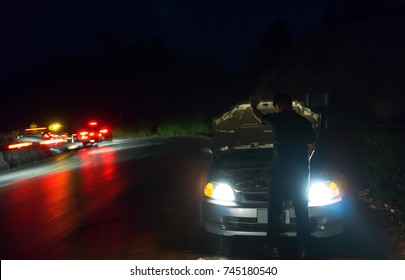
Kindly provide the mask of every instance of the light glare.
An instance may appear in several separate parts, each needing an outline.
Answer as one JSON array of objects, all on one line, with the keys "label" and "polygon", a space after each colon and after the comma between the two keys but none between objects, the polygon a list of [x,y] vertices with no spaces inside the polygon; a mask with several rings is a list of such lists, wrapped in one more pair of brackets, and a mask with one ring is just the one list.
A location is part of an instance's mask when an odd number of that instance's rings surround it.
[{"label": "light glare", "polygon": [[204,194],[208,197],[210,197],[217,200],[228,201],[234,201],[235,198],[233,189],[227,184],[221,183],[213,183],[209,182],[206,186],[204,190]]},{"label": "light glare", "polygon": [[320,182],[316,182],[311,185],[308,195],[309,203],[313,205],[324,205],[331,204],[335,202],[335,198],[338,198],[340,194],[340,191],[338,187],[335,182],[331,181],[324,181]]}]

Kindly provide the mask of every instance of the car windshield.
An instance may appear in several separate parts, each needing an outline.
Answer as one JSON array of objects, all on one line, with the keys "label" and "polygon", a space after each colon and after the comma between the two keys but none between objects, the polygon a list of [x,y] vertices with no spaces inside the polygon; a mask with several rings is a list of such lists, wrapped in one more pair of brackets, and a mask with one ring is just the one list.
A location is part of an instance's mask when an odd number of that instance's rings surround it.
[{"label": "car windshield", "polygon": [[273,161],[273,149],[250,149],[246,150],[239,150],[226,153],[219,155],[216,160],[218,165],[224,168],[255,168],[268,166],[272,165]]}]

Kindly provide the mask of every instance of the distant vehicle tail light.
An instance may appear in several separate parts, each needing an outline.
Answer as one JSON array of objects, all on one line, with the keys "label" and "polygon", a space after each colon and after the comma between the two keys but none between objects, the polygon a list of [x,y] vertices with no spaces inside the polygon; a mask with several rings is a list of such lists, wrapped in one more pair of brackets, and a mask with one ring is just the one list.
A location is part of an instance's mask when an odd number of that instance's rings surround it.
[{"label": "distant vehicle tail light", "polygon": [[95,121],[91,121],[87,123],[89,124],[87,125],[92,126],[96,126],[99,124]]},{"label": "distant vehicle tail light", "polygon": [[108,133],[108,129],[102,129],[101,128],[100,133],[104,134]]},{"label": "distant vehicle tail light", "polygon": [[80,140],[84,140],[89,138],[89,132],[87,131],[82,131],[78,133],[78,139]]},{"label": "distant vehicle tail light", "polygon": [[25,147],[31,146],[33,144],[30,142],[24,142],[20,143],[12,144],[8,145],[8,148],[9,150],[22,148]]},{"label": "distant vehicle tail light", "polygon": [[34,127],[30,128],[26,128],[25,131],[28,132],[43,132],[47,130],[47,128],[45,127]]},{"label": "distant vehicle tail light", "polygon": [[42,145],[47,145],[60,143],[65,142],[64,139],[50,139],[52,140],[48,140],[42,141],[39,143]]},{"label": "distant vehicle tail light", "polygon": [[53,139],[58,138],[58,135],[56,134],[46,133],[48,134],[43,134],[43,137],[42,137],[44,140],[49,139]]}]

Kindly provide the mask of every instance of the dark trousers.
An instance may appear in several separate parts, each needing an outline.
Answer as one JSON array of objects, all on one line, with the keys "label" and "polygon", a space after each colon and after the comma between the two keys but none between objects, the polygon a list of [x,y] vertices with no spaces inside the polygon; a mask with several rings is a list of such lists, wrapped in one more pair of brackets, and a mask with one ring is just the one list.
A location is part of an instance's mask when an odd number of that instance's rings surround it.
[{"label": "dark trousers", "polygon": [[273,176],[269,186],[268,218],[267,237],[269,242],[274,243],[280,243],[281,224],[280,217],[283,210],[283,200],[291,200],[293,204],[296,216],[297,224],[297,239],[300,245],[305,246],[307,245],[310,237],[310,225],[308,207],[308,198],[307,194],[308,184],[308,173],[302,173],[296,174],[288,174],[291,176]]}]

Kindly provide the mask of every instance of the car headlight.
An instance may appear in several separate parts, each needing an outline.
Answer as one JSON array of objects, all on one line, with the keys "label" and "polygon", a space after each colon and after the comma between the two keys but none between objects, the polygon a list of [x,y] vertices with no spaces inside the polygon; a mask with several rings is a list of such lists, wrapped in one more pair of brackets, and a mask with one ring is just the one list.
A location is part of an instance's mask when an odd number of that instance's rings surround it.
[{"label": "car headlight", "polygon": [[214,182],[210,182],[208,183],[207,183],[204,189],[204,195],[213,199],[225,201],[234,201],[235,198],[234,191],[231,186],[227,185],[229,184]]},{"label": "car headlight", "polygon": [[335,182],[331,181],[319,181],[317,182],[313,182],[310,187],[308,192],[309,206],[321,206],[331,204],[338,202],[342,199],[339,187],[337,186]]}]

